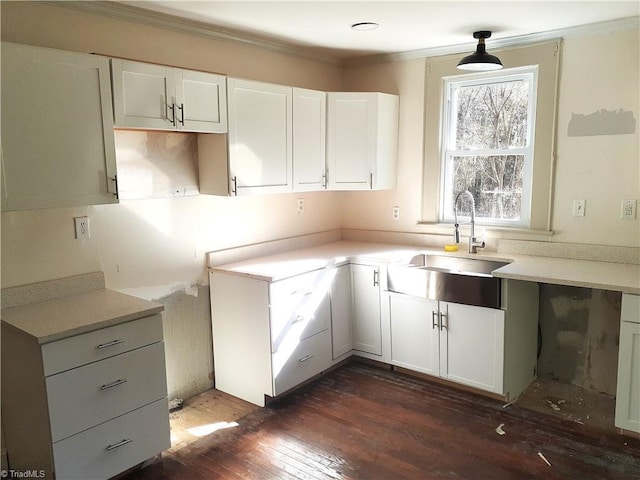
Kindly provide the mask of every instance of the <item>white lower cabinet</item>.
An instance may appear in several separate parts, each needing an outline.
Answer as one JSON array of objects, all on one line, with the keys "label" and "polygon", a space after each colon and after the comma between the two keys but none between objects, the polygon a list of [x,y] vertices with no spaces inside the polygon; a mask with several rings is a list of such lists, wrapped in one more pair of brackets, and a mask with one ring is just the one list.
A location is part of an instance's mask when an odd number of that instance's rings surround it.
[{"label": "white lower cabinet", "polygon": [[351,353],[353,346],[353,338],[351,316],[352,305],[351,298],[351,269],[350,265],[344,265],[335,269],[335,275],[331,284],[330,296],[331,304],[332,349],[333,359],[341,359]]},{"label": "white lower cabinet", "polygon": [[441,377],[462,384],[494,393],[503,394],[504,323],[504,312],[500,310],[436,301],[407,295],[390,293],[391,357],[392,364],[420,372]]},{"label": "white lower cabinet", "polygon": [[330,324],[331,320],[329,293],[333,270],[321,269],[278,281],[271,282],[254,278],[214,271],[210,272],[211,305],[213,336],[213,351],[215,370],[215,388],[261,406],[265,406],[265,396],[275,397],[298,385],[331,366],[332,360]]},{"label": "white lower cabinet", "polygon": [[372,265],[351,264],[352,300],[352,312],[353,346],[354,350],[378,356],[382,356],[382,338],[380,292],[380,267]]},{"label": "white lower cabinet", "polygon": [[43,470],[47,478],[68,479],[108,479],[170,448],[170,437],[164,347],[161,315],[157,314],[39,345],[27,334],[2,322],[2,357],[3,417],[11,468],[17,470]]},{"label": "white lower cabinet", "polygon": [[615,425],[623,429],[640,433],[640,296],[623,294],[622,299],[620,336],[615,417]]}]

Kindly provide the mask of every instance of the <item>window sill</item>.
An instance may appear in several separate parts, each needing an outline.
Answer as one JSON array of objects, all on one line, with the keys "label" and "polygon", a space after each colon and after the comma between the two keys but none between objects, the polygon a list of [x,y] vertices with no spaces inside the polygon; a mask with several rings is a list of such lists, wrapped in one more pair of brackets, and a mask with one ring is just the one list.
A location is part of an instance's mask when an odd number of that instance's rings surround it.
[{"label": "window sill", "polygon": [[[489,226],[480,224],[476,224],[476,235],[488,238],[516,240],[549,241],[555,233],[551,230],[535,230],[523,228],[517,228],[502,226]],[[454,228],[453,223],[425,222],[417,222],[416,226],[420,229],[421,233],[440,235],[453,234]],[[467,224],[460,224],[460,232],[462,236],[468,236],[470,226]]]}]

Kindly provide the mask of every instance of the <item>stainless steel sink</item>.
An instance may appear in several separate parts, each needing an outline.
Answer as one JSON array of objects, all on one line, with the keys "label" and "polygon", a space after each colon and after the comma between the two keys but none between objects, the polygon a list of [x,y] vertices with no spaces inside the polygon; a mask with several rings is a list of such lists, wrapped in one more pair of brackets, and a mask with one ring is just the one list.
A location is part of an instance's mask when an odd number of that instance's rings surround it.
[{"label": "stainless steel sink", "polygon": [[388,290],[401,293],[437,300],[493,308],[500,308],[501,302],[501,279],[492,276],[492,272],[509,263],[499,261],[430,254],[421,254],[415,256],[408,265],[388,265]]}]

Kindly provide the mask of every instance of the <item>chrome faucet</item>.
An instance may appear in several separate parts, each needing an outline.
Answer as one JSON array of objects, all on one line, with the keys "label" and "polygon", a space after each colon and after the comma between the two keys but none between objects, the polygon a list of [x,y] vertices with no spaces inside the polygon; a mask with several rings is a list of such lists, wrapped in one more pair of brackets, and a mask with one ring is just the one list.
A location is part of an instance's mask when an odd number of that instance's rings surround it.
[{"label": "chrome faucet", "polygon": [[485,248],[485,241],[478,241],[475,235],[475,201],[472,194],[467,189],[466,191],[461,192],[456,196],[454,208],[454,216],[455,220],[454,227],[454,240],[456,244],[460,243],[459,225],[457,216],[460,197],[464,196],[469,198],[471,202],[471,218],[470,225],[469,248],[469,253],[477,253],[477,248]]}]

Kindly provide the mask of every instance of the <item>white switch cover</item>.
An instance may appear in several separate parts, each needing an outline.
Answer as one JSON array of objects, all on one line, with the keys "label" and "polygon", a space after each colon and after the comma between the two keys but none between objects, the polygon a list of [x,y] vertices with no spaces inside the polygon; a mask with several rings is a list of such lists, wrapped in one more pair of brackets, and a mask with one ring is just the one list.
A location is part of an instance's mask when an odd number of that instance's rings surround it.
[{"label": "white switch cover", "polygon": [[635,199],[624,199],[621,203],[621,219],[636,219],[636,209],[637,203]]},{"label": "white switch cover", "polygon": [[297,213],[300,214],[304,213],[304,199],[300,198],[298,199],[297,200]]},{"label": "white switch cover", "polygon": [[74,217],[75,227],[75,233],[76,239],[82,240],[89,239],[90,237],[89,221],[89,217],[86,216],[82,217]]},{"label": "white switch cover", "polygon": [[573,203],[573,216],[581,217],[585,216],[585,212],[586,200],[574,200]]}]

